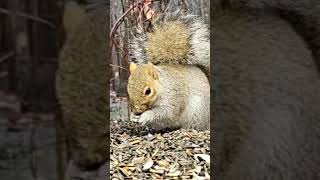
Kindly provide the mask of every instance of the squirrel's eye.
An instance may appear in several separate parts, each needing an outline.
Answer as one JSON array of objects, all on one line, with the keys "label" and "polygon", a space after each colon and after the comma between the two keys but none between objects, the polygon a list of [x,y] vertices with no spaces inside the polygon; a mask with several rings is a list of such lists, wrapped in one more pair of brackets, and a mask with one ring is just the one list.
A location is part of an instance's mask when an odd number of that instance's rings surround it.
[{"label": "squirrel's eye", "polygon": [[149,95],[151,93],[151,89],[149,88],[148,87],[145,91],[145,95]]}]

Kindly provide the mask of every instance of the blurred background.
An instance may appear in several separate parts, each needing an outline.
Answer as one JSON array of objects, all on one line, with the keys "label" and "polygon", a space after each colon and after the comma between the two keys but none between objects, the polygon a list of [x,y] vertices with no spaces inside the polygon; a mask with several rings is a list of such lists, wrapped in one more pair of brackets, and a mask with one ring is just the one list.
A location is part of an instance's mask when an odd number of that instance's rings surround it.
[{"label": "blurred background", "polygon": [[[29,180],[44,179],[64,179],[64,173],[67,161],[66,155],[69,150],[64,146],[65,140],[59,132],[63,131],[61,124],[61,113],[56,96],[55,87],[55,74],[58,67],[58,61],[59,53],[65,41],[66,35],[63,25],[63,16],[64,6],[68,0],[31,0],[27,1],[23,0],[0,0],[0,176],[2,180],[21,179]],[[95,8],[96,4],[102,0],[79,0],[78,3],[88,8]]]},{"label": "blurred background", "polygon": [[61,152],[57,140],[56,125],[57,127],[57,103],[55,95],[55,73],[58,63],[58,53],[63,44],[65,37],[62,23],[62,19],[64,0],[32,0],[28,1],[22,0],[1,0],[0,3],[0,176],[2,180],[13,179],[60,179],[59,170],[63,163],[61,158],[59,158]]}]

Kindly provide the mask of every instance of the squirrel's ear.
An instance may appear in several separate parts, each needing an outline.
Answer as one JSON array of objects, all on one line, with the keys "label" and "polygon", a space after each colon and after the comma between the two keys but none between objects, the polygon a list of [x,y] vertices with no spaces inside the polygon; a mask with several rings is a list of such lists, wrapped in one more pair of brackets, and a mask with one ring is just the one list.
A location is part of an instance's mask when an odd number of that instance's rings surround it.
[{"label": "squirrel's ear", "polygon": [[153,79],[157,80],[158,78],[158,74],[155,70],[154,65],[152,63],[148,62],[147,67],[147,71],[149,75],[153,77]]},{"label": "squirrel's ear", "polygon": [[137,64],[132,62],[131,61],[129,69],[131,74],[132,72],[133,74],[133,71],[137,68]]}]

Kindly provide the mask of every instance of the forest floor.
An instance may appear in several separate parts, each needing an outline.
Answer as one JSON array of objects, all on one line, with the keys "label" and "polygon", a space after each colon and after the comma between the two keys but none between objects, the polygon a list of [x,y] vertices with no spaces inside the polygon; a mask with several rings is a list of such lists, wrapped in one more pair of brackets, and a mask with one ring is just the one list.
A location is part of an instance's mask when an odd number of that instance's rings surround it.
[{"label": "forest floor", "polygon": [[0,127],[0,174],[1,180],[13,180],[11,179],[20,180],[53,180],[58,179],[56,167],[57,166],[56,147],[56,134],[55,127],[51,125],[42,126],[38,124],[34,126],[27,125],[23,124],[15,129],[9,130],[6,124],[8,120],[0,117],[1,126]]},{"label": "forest floor", "polygon": [[[3,180],[52,180],[61,179],[58,173],[58,167],[60,167],[62,160],[58,160],[57,145],[57,139],[56,122],[55,124],[56,117],[54,113],[49,111],[45,112],[36,111],[22,111],[21,101],[16,94],[10,92],[0,91],[0,179]],[[26,109],[32,109],[29,105]]]},{"label": "forest floor", "polygon": [[147,127],[138,127],[135,123],[128,121],[127,104],[123,99],[121,102],[111,102],[111,137],[110,156],[111,160],[110,169],[111,179],[191,179],[196,179],[200,180],[205,179],[210,179],[210,132],[208,131],[198,132],[200,131],[182,129],[171,131],[155,132],[154,130]]}]

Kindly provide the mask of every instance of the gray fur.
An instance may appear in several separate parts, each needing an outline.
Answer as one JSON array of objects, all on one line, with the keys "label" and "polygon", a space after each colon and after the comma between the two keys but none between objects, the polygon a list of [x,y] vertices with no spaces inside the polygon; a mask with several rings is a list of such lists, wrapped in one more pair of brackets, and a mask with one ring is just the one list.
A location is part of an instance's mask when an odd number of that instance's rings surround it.
[{"label": "gray fur", "polygon": [[135,29],[136,33],[137,34],[135,34],[131,32],[132,39],[130,41],[129,48],[128,46],[129,54],[129,58],[130,62],[133,62],[139,64],[145,64],[147,63],[147,59],[146,54],[144,47],[145,47],[145,43],[146,39],[147,39],[146,34],[142,33],[142,31],[138,29]]},{"label": "gray fur", "polygon": [[177,65],[164,65],[162,66],[155,67],[159,75],[159,95],[156,102],[151,109],[146,111],[141,115],[140,122],[148,124],[157,129],[169,127],[176,128],[191,128],[199,130],[208,130],[210,122],[210,89],[208,80],[204,73],[198,68],[194,66],[181,66],[177,69]]},{"label": "gray fur", "polygon": [[212,113],[214,132],[213,150],[214,164],[215,179],[242,180],[272,180],[277,179],[306,180],[320,179],[320,95],[319,91],[320,87],[319,71],[316,63],[319,62],[320,25],[319,1],[301,1],[281,0],[277,1],[257,0],[233,0],[227,1],[222,0],[213,2],[213,10],[211,18],[214,31],[214,40],[213,57],[215,61],[213,73],[213,82],[212,90],[216,91],[212,102]]}]

